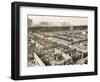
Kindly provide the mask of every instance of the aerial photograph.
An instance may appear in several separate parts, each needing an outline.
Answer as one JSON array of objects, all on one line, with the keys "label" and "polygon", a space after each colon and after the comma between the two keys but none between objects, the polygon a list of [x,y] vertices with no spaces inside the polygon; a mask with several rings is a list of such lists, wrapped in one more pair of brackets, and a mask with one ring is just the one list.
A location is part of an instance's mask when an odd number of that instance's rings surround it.
[{"label": "aerial photograph", "polygon": [[40,15],[28,14],[27,17],[27,65],[28,67],[41,66],[54,66],[71,65],[87,65],[88,63],[88,17],[68,16],[64,16],[46,15]]}]

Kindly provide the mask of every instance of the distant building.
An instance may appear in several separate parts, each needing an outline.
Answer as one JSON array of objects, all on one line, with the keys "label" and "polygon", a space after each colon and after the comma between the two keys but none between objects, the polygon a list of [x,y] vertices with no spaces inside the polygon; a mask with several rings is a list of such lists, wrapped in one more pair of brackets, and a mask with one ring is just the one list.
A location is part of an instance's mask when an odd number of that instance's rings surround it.
[{"label": "distant building", "polygon": [[46,26],[51,27],[57,26],[60,27],[62,26],[63,27],[70,26],[70,23],[68,22],[54,22],[50,21],[48,22],[42,21],[44,22],[40,22],[35,25],[36,26],[48,27]]}]

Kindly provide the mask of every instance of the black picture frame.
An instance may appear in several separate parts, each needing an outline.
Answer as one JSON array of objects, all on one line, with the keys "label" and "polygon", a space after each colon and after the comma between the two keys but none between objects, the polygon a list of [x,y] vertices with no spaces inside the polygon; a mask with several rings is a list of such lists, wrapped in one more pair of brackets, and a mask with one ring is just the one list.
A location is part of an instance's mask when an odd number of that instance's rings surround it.
[{"label": "black picture frame", "polygon": [[[11,78],[15,80],[19,80],[32,79],[48,78],[52,78],[65,77],[81,76],[96,75],[97,75],[97,60],[98,62],[97,58],[98,60],[97,53],[97,44],[98,46],[97,41],[97,21],[98,23],[97,18],[97,7],[93,6],[84,6],[70,5],[54,4],[37,3],[25,2],[12,2],[11,7]],[[30,7],[40,7],[53,8],[68,9],[72,9],[87,10],[93,10],[94,12],[95,17],[94,20],[94,38],[95,36],[94,43],[94,55],[95,53],[94,60],[94,72],[84,72],[74,73],[70,73],[54,74],[38,75],[21,76],[20,75],[20,8],[21,6]]]}]

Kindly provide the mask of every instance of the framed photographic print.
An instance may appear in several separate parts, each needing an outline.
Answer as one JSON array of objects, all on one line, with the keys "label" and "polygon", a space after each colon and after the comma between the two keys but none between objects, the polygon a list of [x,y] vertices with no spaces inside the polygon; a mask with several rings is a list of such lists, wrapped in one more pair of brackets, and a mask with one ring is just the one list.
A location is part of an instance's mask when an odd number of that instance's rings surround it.
[{"label": "framed photographic print", "polygon": [[12,5],[12,33],[12,51],[11,74],[11,78],[15,80],[29,79],[50,78],[63,77],[82,76],[93,75],[97,75],[97,7],[91,6],[83,6],[71,5],[51,4],[39,3],[19,2],[13,2]]}]

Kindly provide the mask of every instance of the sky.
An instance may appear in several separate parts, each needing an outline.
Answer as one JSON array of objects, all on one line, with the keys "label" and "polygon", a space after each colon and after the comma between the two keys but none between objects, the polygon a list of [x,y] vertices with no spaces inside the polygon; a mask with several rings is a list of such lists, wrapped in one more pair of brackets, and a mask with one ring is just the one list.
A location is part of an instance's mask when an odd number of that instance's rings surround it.
[{"label": "sky", "polygon": [[34,15],[28,15],[28,19],[32,19],[32,24],[33,26],[37,24],[37,25],[41,22],[49,22],[51,26],[56,26],[54,25],[59,26],[64,22],[64,24],[71,25],[88,25],[88,18],[86,17],[77,17],[73,16],[75,17],[61,16],[44,16],[40,15],[42,16]]}]

